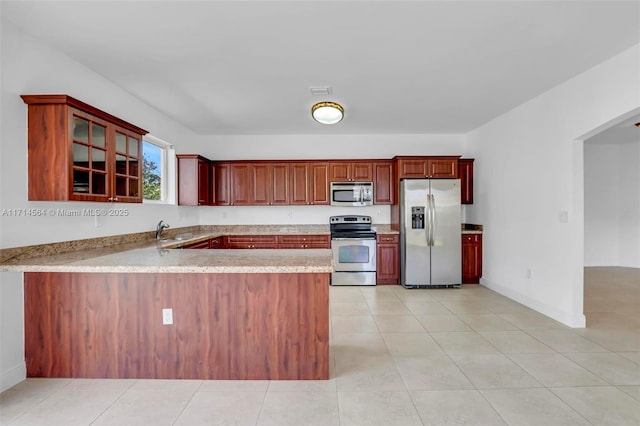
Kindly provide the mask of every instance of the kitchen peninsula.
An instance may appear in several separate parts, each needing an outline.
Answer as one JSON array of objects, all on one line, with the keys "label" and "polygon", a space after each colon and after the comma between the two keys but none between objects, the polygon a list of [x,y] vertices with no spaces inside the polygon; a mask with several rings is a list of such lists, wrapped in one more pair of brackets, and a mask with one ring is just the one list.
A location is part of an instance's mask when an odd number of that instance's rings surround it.
[{"label": "kitchen peninsula", "polygon": [[331,251],[327,249],[233,250],[176,250],[180,245],[221,235],[207,231],[180,241],[172,239],[161,242],[149,239],[107,247],[1,262],[0,270],[24,271],[25,311],[25,353],[28,377],[146,378],[163,379],[271,379],[276,380],[329,379],[329,279],[333,269]]}]

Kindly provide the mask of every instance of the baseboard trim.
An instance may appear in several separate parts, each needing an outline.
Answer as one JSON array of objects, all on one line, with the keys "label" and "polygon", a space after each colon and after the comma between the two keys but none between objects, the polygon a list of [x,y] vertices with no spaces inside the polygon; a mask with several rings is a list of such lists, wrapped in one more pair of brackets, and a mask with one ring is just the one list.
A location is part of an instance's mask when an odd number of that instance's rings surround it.
[{"label": "baseboard trim", "polygon": [[483,278],[480,284],[498,293],[526,306],[563,324],[573,328],[586,328],[586,316],[581,312],[567,312],[548,305],[512,289]]},{"label": "baseboard trim", "polygon": [[8,389],[25,380],[26,380],[26,364],[23,362],[3,372],[0,376],[0,393]]}]

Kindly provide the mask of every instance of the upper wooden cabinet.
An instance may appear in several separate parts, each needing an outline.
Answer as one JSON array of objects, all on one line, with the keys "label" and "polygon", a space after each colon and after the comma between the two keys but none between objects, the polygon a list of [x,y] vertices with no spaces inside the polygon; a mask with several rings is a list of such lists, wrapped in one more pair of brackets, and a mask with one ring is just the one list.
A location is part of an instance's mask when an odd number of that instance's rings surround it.
[{"label": "upper wooden cabinet", "polygon": [[253,183],[253,169],[249,163],[231,163],[229,171],[230,189],[230,205],[250,205],[253,198]]},{"label": "upper wooden cabinet", "polygon": [[[229,170],[228,182],[230,205],[285,205],[289,204],[289,163],[265,162],[233,162],[228,164]],[[220,182],[217,187],[226,187],[226,183]],[[219,201],[216,205],[223,205]],[[221,176],[217,175],[220,181]],[[226,190],[221,188],[223,193]]]},{"label": "upper wooden cabinet", "polygon": [[265,163],[256,163],[250,165],[251,181],[251,191],[250,204],[255,205],[285,205],[289,204],[289,163],[283,163],[263,162]]},{"label": "upper wooden cabinet", "polygon": [[28,199],[34,201],[89,201],[142,203],[142,137],[148,132],[140,128],[67,95],[21,95],[22,100],[28,105]]},{"label": "upper wooden cabinet", "polygon": [[231,205],[231,199],[230,168],[230,164],[226,163],[216,163],[212,162],[211,166],[212,186],[213,190],[211,196],[211,201],[212,205]]},{"label": "upper wooden cabinet", "polygon": [[329,186],[328,182],[329,164],[322,162],[300,162],[298,163],[290,163],[290,204],[295,205],[327,205],[330,203],[329,194]]},{"label": "upper wooden cabinet", "polygon": [[368,182],[373,181],[373,167],[371,161],[356,161],[352,162],[344,161],[333,161],[329,163],[329,182]]},{"label": "upper wooden cabinet", "polygon": [[201,205],[208,205],[212,204],[212,199],[211,194],[215,188],[211,185],[215,182],[211,178],[211,169],[209,160],[199,155],[191,154],[177,154],[178,168],[178,204],[194,206]]},{"label": "upper wooden cabinet", "polygon": [[374,204],[394,204],[396,181],[394,177],[394,162],[390,160],[388,161],[377,161],[372,163],[373,171],[374,193]]},{"label": "upper wooden cabinet", "polygon": [[397,157],[391,160],[331,160],[323,161],[271,160],[211,162],[209,170],[209,205],[330,205],[330,182],[361,181],[374,183],[374,204],[385,205],[394,205],[398,200],[398,183],[400,178],[458,178],[458,156],[446,157]]},{"label": "upper wooden cabinet", "polygon": [[459,177],[461,180],[461,204],[473,204],[473,189],[474,159],[458,159],[458,165]]},{"label": "upper wooden cabinet", "polygon": [[459,156],[441,156],[437,157],[396,157],[398,169],[398,179],[409,178],[458,178],[458,162]]}]

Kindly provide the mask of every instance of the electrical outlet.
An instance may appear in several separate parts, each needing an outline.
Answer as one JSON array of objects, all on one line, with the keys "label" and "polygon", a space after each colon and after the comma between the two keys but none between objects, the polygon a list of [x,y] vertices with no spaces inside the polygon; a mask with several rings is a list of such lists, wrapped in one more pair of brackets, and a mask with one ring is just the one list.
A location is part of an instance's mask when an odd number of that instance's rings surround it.
[{"label": "electrical outlet", "polygon": [[162,308],[162,313],[163,325],[172,325],[173,323],[173,312],[172,308],[164,308],[163,310]]}]

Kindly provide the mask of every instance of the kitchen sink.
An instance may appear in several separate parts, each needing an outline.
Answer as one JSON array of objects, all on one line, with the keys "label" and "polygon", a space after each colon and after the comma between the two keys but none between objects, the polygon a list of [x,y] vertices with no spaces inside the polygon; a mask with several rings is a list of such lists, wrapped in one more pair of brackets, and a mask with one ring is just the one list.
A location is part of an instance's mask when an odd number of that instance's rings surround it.
[{"label": "kitchen sink", "polygon": [[158,240],[161,242],[165,243],[170,242],[174,242],[183,241],[187,238],[178,236],[178,237],[169,238]]}]

